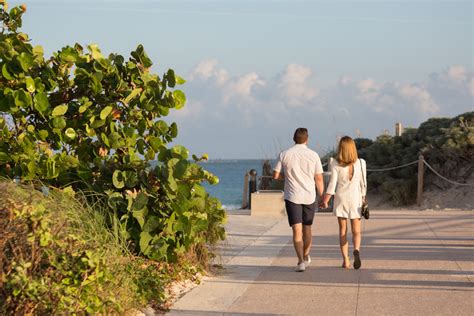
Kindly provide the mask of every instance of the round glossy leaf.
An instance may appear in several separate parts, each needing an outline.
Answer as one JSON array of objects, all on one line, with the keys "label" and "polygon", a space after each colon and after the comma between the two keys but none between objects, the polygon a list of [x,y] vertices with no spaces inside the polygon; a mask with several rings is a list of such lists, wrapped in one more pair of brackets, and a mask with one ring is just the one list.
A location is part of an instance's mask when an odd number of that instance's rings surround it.
[{"label": "round glossy leaf", "polygon": [[49,134],[47,130],[40,130],[38,133],[39,136],[41,140],[44,140],[42,141],[46,140]]},{"label": "round glossy leaf", "polygon": [[113,184],[117,189],[121,189],[125,186],[125,182],[124,177],[121,171],[119,170],[115,170],[113,174],[112,180]]},{"label": "round glossy leaf", "polygon": [[67,128],[65,132],[65,135],[70,139],[75,139],[77,135],[74,129],[72,128]]},{"label": "round glossy leaf", "polygon": [[65,121],[64,117],[56,117],[52,119],[52,124],[54,128],[59,129],[64,129],[66,126],[66,119]]},{"label": "round glossy leaf", "polygon": [[168,125],[165,121],[161,120],[159,120],[154,124],[156,129],[162,134],[166,134],[167,133],[169,129]]},{"label": "round glossy leaf", "polygon": [[9,72],[7,68],[7,64],[5,63],[2,67],[2,74],[5,79],[9,80],[13,80],[14,78]]},{"label": "round glossy leaf", "polygon": [[102,110],[100,114],[100,118],[101,120],[105,120],[109,115],[112,111],[113,110],[112,106],[107,106],[103,109]]},{"label": "round glossy leaf", "polygon": [[44,93],[37,93],[34,98],[34,106],[37,111],[41,113],[44,113],[49,109],[50,105],[47,95]]},{"label": "round glossy leaf", "polygon": [[32,101],[30,94],[25,91],[22,89],[18,90],[17,90],[13,92],[14,97],[15,105],[20,108],[23,108],[28,107],[31,105]]},{"label": "round glossy leaf", "polygon": [[35,83],[34,79],[30,77],[26,77],[25,82],[26,87],[27,91],[32,93],[35,92],[36,88],[35,87]]},{"label": "round glossy leaf", "polygon": [[173,157],[178,158],[187,159],[189,155],[189,151],[183,146],[179,145],[176,145],[171,149],[171,153]]},{"label": "round glossy leaf", "polygon": [[60,116],[64,115],[67,111],[68,109],[68,105],[66,104],[61,104],[63,105],[59,105],[54,108],[51,115],[54,117]]},{"label": "round glossy leaf", "polygon": [[160,146],[162,145],[162,141],[158,137],[152,136],[151,136],[149,140],[149,143],[155,152],[159,152]]},{"label": "round glossy leaf", "polygon": [[184,107],[186,101],[186,97],[184,93],[180,90],[177,90],[173,91],[173,96],[175,104],[175,108],[178,109],[180,109]]}]

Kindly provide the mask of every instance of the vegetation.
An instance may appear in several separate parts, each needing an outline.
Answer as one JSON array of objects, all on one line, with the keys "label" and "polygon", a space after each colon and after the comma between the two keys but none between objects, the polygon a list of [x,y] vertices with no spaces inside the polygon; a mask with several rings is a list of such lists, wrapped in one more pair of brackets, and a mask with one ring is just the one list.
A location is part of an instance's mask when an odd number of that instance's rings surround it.
[{"label": "vegetation", "polygon": [[[378,136],[375,141],[360,138],[355,140],[360,157],[366,159],[369,168],[374,169],[396,167],[417,160],[421,153],[427,162],[442,174],[451,179],[464,182],[471,176],[474,170],[474,162],[472,158],[474,154],[474,112],[468,112],[453,118],[432,118],[423,123],[417,128],[407,128],[400,137],[385,135]],[[374,172],[368,173],[368,187],[380,193],[384,193],[395,205],[405,205],[414,203],[416,198],[417,174],[417,164],[412,166],[385,172]],[[436,186],[444,189],[449,184],[440,180],[430,172],[426,172],[425,186]]]},{"label": "vegetation", "polygon": [[0,215],[0,266],[2,270],[0,281],[0,315],[37,314],[104,313],[125,311],[151,303],[158,307],[166,301],[164,288],[173,280],[180,276],[189,277],[197,271],[188,265],[180,270],[181,275],[171,265],[164,263],[158,264],[131,255],[128,251],[125,242],[116,233],[106,228],[104,215],[74,198],[74,192],[69,188],[62,190],[51,190],[47,197],[30,186],[18,186],[13,183],[1,182],[0,187],[0,204],[2,208]]},{"label": "vegetation", "polygon": [[[168,148],[168,144],[177,136],[178,128],[175,123],[169,124],[162,119],[173,109],[181,109],[185,103],[185,94],[174,87],[185,82],[170,69],[161,77],[150,72],[152,63],[140,44],[127,61],[117,53],[105,57],[96,45],[89,45],[87,51],[79,44],[64,47],[48,58],[44,58],[42,46],[32,46],[26,34],[20,31],[26,7],[16,7],[8,11],[4,0],[0,4],[0,18],[3,24],[3,31],[0,35],[0,113],[0,175],[9,178],[20,177],[23,181],[40,180],[56,187],[70,186],[76,191],[96,192],[95,198],[115,216],[112,224],[120,227],[120,231],[136,252],[153,259],[174,262],[190,252],[203,257],[207,256],[206,244],[225,238],[222,225],[225,214],[218,200],[208,196],[201,182],[217,183],[218,179],[194,162],[188,161],[189,153],[185,147],[178,145]],[[159,163],[151,170],[149,162],[157,159]],[[195,161],[208,158],[192,155]]]},{"label": "vegetation", "polygon": [[[164,121],[170,111],[182,108],[187,100],[184,93],[176,87],[185,81],[171,70],[167,70],[161,77],[151,72],[152,63],[141,44],[127,59],[117,54],[103,55],[97,45],[89,45],[86,50],[79,44],[62,48],[49,57],[45,57],[41,46],[33,46],[27,34],[21,32],[22,20],[27,6],[9,8],[5,0],[0,0],[0,19],[2,26],[0,37],[0,176],[9,179],[17,179],[22,183],[41,183],[48,187],[65,188],[81,199],[75,204],[61,193],[52,194],[52,200],[42,201],[32,187],[20,189],[2,183],[2,249],[1,306],[9,313],[92,312],[119,311],[154,298],[159,302],[162,297],[155,297],[179,271],[187,271],[191,262],[198,268],[206,264],[209,256],[209,246],[225,238],[224,223],[225,213],[219,201],[205,191],[202,182],[217,183],[219,179],[196,163],[207,159],[207,155],[190,159],[188,150],[184,146],[170,144],[178,135],[178,125]],[[128,252],[149,258],[155,262],[136,257],[132,260]],[[88,209],[81,212],[80,205]]]}]

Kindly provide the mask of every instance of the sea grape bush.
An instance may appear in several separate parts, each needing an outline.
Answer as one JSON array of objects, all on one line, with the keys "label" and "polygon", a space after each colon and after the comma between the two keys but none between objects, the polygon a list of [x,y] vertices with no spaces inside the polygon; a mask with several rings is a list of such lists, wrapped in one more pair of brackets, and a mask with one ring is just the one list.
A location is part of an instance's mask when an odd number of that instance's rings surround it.
[{"label": "sea grape bush", "polygon": [[[45,57],[42,47],[32,45],[27,34],[21,32],[22,17],[26,10],[25,6],[15,7],[9,10],[6,1],[0,0],[0,17],[3,28],[0,37],[0,176],[11,178],[18,177],[26,181],[39,180],[58,187],[70,185],[76,190],[90,191],[106,197],[105,201],[114,217],[114,223],[130,241],[137,251],[153,259],[173,261],[179,256],[225,237],[222,225],[225,214],[218,200],[209,196],[201,184],[204,180],[214,185],[219,180],[202,168],[197,162],[208,158],[192,156],[191,162],[187,148],[179,145],[169,146],[178,133],[178,125],[164,121],[170,110],[182,108],[186,101],[185,93],[175,88],[185,81],[172,70],[166,71],[161,77],[151,72],[152,62],[140,44],[127,60],[119,54],[103,55],[97,45],[89,45],[86,49],[78,44],[61,48],[50,57]],[[149,163],[157,161],[153,169]]]}]

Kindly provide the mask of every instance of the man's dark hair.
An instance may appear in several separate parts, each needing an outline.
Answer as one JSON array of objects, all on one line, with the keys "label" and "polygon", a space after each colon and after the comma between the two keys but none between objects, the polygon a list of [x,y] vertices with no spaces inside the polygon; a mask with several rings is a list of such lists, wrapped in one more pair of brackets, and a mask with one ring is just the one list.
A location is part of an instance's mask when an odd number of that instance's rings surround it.
[{"label": "man's dark hair", "polygon": [[293,139],[296,144],[303,144],[307,141],[308,137],[308,132],[306,128],[297,128],[295,131]]}]

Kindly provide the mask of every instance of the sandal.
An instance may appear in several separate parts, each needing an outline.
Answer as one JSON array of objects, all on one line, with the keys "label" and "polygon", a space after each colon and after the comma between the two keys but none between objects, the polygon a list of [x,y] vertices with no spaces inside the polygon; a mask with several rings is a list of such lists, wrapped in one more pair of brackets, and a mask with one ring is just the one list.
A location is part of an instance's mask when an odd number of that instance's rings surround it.
[{"label": "sandal", "polygon": [[355,269],[359,269],[361,266],[361,262],[359,250],[354,250],[353,255],[354,253],[354,267]]}]

